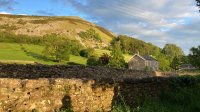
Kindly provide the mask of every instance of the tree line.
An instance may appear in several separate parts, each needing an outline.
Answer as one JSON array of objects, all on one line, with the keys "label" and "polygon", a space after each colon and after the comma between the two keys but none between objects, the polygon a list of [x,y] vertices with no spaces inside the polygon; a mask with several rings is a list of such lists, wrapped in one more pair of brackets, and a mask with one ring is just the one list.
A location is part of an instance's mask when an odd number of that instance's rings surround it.
[{"label": "tree line", "polygon": [[[87,65],[94,66],[105,66],[121,68],[125,68],[128,66],[124,59],[123,53],[124,54],[128,54],[133,55],[138,52],[142,55],[148,54],[158,60],[160,68],[160,70],[164,71],[168,71],[173,69],[178,71],[180,64],[188,64],[190,63],[196,67],[200,67],[200,47],[195,48],[195,47],[191,48],[191,53],[187,56],[185,56],[181,48],[174,44],[166,44],[163,49],[160,48],[150,43],[147,43],[143,41],[124,35],[120,35],[116,37],[111,41],[110,45],[111,46],[107,49],[111,51],[110,55],[105,53],[98,57],[96,53],[94,48],[86,48],[81,45],[79,41],[75,40],[71,40],[61,35],[56,34],[52,34],[46,35],[40,37],[34,36],[20,35],[16,35],[11,33],[5,32],[0,32],[0,42],[18,43],[27,44],[32,44],[45,46],[45,48],[43,52],[44,56],[52,60],[60,62],[61,61],[68,61],[70,57],[71,53],[73,55],[80,56],[88,58],[87,63]],[[88,33],[91,37],[88,38],[94,38],[90,35],[99,35],[93,30],[89,29],[86,34]],[[86,36],[88,35],[82,34]]]},{"label": "tree line", "polygon": [[[197,4],[197,5],[200,9],[200,0],[196,0]],[[199,9],[199,11],[200,11],[200,10]]]},{"label": "tree line", "polygon": [[196,48],[194,47],[190,49],[191,53],[189,55],[185,55],[182,49],[178,46],[174,44],[166,44],[163,49],[160,48],[151,44],[152,43],[147,43],[143,41],[124,35],[120,35],[111,42],[111,47],[108,49],[112,52],[111,53],[110,55],[104,53],[99,58],[94,55],[89,56],[87,63],[88,65],[97,66],[107,66],[120,68],[124,68],[128,67],[128,64],[124,61],[124,57],[123,54],[128,54],[133,55],[139,51],[141,56],[147,54],[151,56],[156,59],[159,63],[160,70],[163,71],[179,70],[181,64],[191,64],[196,67],[200,69],[200,46]]}]

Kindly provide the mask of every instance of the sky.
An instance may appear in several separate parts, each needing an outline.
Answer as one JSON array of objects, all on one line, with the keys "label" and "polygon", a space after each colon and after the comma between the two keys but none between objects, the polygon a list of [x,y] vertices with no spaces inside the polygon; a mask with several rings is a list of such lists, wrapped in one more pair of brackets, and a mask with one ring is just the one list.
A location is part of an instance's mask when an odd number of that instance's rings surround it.
[{"label": "sky", "polygon": [[118,35],[121,34],[125,34],[145,41],[146,42],[150,42],[162,48],[168,43],[176,44],[181,47],[186,54],[188,54],[190,48],[196,46],[200,45],[200,14],[195,4],[195,0],[0,0],[0,13],[5,14],[35,15],[54,16],[78,16],[87,20],[95,23],[108,29]]}]

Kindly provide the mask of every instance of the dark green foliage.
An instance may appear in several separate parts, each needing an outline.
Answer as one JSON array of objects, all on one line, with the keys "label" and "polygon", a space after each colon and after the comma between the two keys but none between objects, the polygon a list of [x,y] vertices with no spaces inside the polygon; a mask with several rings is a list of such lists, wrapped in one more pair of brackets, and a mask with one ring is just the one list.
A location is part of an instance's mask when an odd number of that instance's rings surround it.
[{"label": "dark green foliage", "polygon": [[146,42],[130,37],[125,35],[122,35],[118,36],[116,39],[115,37],[111,43],[113,45],[115,44],[113,43],[120,41],[121,44],[120,45],[122,49],[123,53],[134,54],[138,52],[142,55],[149,54],[149,55],[158,56],[160,54],[161,50],[159,47],[155,46],[150,43],[144,43]]},{"label": "dark green foliage", "polygon": [[181,63],[181,58],[175,56],[173,60],[172,61],[171,66],[170,64],[171,68],[173,68],[175,70],[179,70],[179,67]]},{"label": "dark green foliage", "polygon": [[116,104],[118,105],[114,105],[111,112],[132,112],[129,106],[121,104]]},{"label": "dark green foliage", "polygon": [[98,57],[92,56],[90,57],[89,57],[87,61],[87,65],[92,66],[97,66],[99,63]]},{"label": "dark green foliage", "polygon": [[109,64],[110,57],[107,53],[103,53],[99,58],[99,64],[103,66],[105,66]]},{"label": "dark green foliage", "polygon": [[83,65],[78,63],[72,62],[68,62],[67,65]]},{"label": "dark green foliage", "polygon": [[195,76],[189,76],[185,75],[185,76],[176,77],[171,79],[170,83],[172,88],[176,89],[174,90],[185,87],[190,87],[197,86],[199,84],[200,80],[200,76],[199,75]]},{"label": "dark green foliage", "polygon": [[88,49],[84,49],[80,51],[80,56],[84,57],[88,57],[95,56],[95,50],[92,48],[86,48]]},{"label": "dark green foliage", "polygon": [[81,38],[86,39],[93,39],[97,41],[101,41],[101,38],[99,34],[98,33],[97,34],[95,30],[91,28],[92,29],[89,29],[85,32],[80,32],[79,35]]},{"label": "dark green foliage", "polygon": [[[197,4],[197,5],[200,9],[200,0],[196,0]],[[199,11],[200,11],[200,10],[199,9]]]},{"label": "dark green foliage", "polygon": [[79,54],[81,50],[83,47],[79,42],[80,41],[74,40],[72,40],[70,44],[71,46],[71,54],[76,55],[74,56],[79,56],[81,54]]},{"label": "dark green foliage", "polygon": [[200,46],[196,47],[198,48],[194,47],[189,50],[191,51],[189,55],[189,59],[191,64],[196,67],[200,68]]},{"label": "dark green foliage", "polygon": [[89,57],[87,61],[87,65],[92,66],[107,66],[109,64],[110,56],[107,54],[106,53],[102,54],[99,58],[97,56],[93,56]]},{"label": "dark green foliage", "polygon": [[162,94],[161,95],[159,98],[147,98],[141,107],[141,111],[139,112],[199,112],[200,110],[200,105],[199,107],[200,101],[200,91],[199,80],[199,76],[197,77],[186,76],[178,78],[177,78],[171,83],[174,85],[170,85],[173,87],[171,91],[167,91]]},{"label": "dark green foliage", "polygon": [[189,64],[190,63],[189,58],[189,56],[182,56],[181,59],[181,63],[185,64]]},{"label": "dark green foliage", "polygon": [[112,67],[122,68],[125,67],[125,62],[123,54],[121,50],[120,42],[116,42],[113,46],[111,53],[111,56],[109,62],[109,66]]},{"label": "dark green foliage", "polygon": [[165,91],[165,90],[161,93],[159,97],[152,97],[148,96],[144,97],[144,101],[139,99],[137,104],[136,107],[129,107],[123,103],[123,102],[117,105],[114,105],[113,108],[114,108],[112,112],[126,112],[127,110],[133,112],[200,112],[200,105],[199,107],[200,101],[200,80],[200,76],[180,76],[182,77],[171,78],[169,82],[172,85],[169,85],[170,89],[169,91]]}]

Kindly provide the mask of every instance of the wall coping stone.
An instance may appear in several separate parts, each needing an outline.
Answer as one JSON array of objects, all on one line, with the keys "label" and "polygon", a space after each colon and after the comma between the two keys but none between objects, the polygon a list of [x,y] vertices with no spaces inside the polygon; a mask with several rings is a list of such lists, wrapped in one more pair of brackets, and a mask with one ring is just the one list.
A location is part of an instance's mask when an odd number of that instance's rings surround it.
[{"label": "wall coping stone", "polygon": [[123,83],[121,82],[132,83],[139,83],[144,82],[142,83],[149,82],[161,82],[165,80],[168,80],[169,77],[164,76],[162,77],[157,77],[155,72],[149,72],[136,70],[122,69],[115,68],[99,67],[78,66],[54,65],[53,66],[47,65],[28,65],[8,64],[0,64],[0,78],[8,78],[27,79],[33,79],[46,78],[51,79],[60,78],[73,79],[73,78],[77,79],[90,80],[94,80],[98,82],[102,82],[113,83],[118,82]]}]

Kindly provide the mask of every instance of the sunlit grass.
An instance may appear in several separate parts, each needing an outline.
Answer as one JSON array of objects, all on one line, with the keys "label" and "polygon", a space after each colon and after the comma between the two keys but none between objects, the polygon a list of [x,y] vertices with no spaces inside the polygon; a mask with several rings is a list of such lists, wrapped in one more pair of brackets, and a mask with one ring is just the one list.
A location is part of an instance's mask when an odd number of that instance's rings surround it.
[{"label": "sunlit grass", "polygon": [[[23,61],[26,63],[25,61],[31,61],[38,62],[38,63],[51,65],[56,64],[67,64],[67,62],[63,62],[59,63],[43,59],[42,60],[43,55],[42,53],[44,49],[44,46],[35,45],[25,44],[21,45],[16,43],[0,43],[0,60],[7,60],[8,62]],[[86,64],[86,60],[88,59],[78,56],[70,55],[70,59],[69,62],[73,62],[79,64]],[[24,52],[24,48],[26,51],[28,52]]]}]

